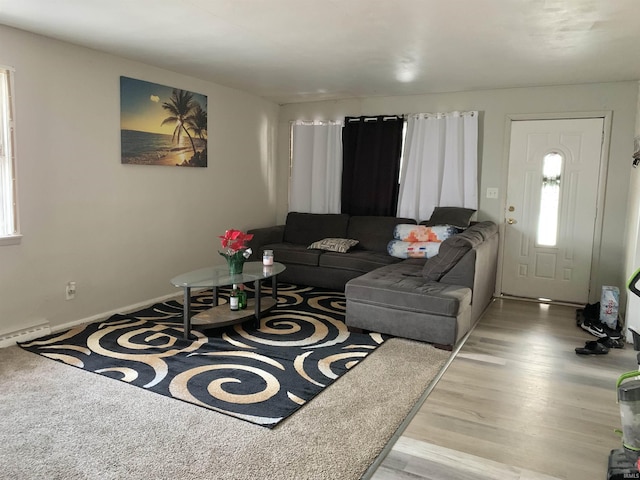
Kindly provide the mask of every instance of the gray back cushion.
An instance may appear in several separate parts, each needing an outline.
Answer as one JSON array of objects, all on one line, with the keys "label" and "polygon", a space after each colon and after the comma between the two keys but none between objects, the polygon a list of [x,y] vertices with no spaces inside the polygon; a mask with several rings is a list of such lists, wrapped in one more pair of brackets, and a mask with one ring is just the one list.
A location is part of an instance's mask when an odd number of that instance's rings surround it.
[{"label": "gray back cushion", "polygon": [[483,238],[485,240],[489,238],[495,234],[498,230],[498,225],[491,221],[482,221],[484,222],[479,222],[472,225],[468,230],[472,230],[478,232]]},{"label": "gray back cushion", "polygon": [[406,218],[386,216],[352,216],[349,221],[347,233],[348,238],[355,239],[360,242],[356,248],[379,252],[387,252],[387,245],[394,237],[394,229],[397,224],[416,224],[416,220]]},{"label": "gray back cushion", "polygon": [[457,264],[460,260],[472,247],[468,242],[455,239],[455,235],[442,242],[438,254],[428,259],[423,268],[422,274],[425,279],[429,281],[438,281]]},{"label": "gray back cushion", "polygon": [[438,281],[454,267],[469,250],[478,246],[497,231],[497,226],[494,222],[488,221],[476,223],[459,234],[454,235],[443,241],[437,255],[427,260],[423,269],[423,275],[427,280],[434,281]]},{"label": "gray back cushion", "polygon": [[283,238],[284,242],[308,246],[313,242],[327,238],[346,238],[347,227],[349,219],[349,215],[345,214],[319,214],[290,212],[287,216],[286,224]]}]

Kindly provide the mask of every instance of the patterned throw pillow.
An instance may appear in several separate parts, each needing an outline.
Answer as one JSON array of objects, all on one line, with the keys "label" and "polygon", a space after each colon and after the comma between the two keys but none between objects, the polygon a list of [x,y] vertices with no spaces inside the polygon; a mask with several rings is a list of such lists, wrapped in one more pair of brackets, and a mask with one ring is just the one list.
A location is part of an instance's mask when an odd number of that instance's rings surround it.
[{"label": "patterned throw pillow", "polygon": [[387,250],[390,255],[399,258],[429,258],[437,255],[441,244],[441,242],[408,242],[400,240],[392,240],[388,243]]},{"label": "patterned throw pillow", "polygon": [[351,248],[359,243],[359,241],[354,239],[334,238],[326,238],[319,241],[313,242],[307,249],[317,249],[341,253],[346,253]]}]

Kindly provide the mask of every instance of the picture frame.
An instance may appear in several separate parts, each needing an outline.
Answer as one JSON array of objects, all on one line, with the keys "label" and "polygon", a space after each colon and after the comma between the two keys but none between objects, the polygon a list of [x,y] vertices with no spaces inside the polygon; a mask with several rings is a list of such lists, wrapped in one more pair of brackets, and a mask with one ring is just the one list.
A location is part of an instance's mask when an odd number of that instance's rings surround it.
[{"label": "picture frame", "polygon": [[120,76],[120,87],[121,164],[156,165],[187,167],[208,167],[207,113],[207,96],[186,90],[127,77]]}]

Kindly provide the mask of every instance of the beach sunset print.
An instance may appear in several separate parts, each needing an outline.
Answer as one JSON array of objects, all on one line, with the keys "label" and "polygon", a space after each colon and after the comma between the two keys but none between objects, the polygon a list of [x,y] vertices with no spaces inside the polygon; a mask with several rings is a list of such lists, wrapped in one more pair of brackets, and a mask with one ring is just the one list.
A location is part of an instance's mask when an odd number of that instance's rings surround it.
[{"label": "beach sunset print", "polygon": [[192,92],[126,77],[120,77],[121,105],[121,163],[126,164],[182,166],[189,167],[207,167],[207,96]]}]

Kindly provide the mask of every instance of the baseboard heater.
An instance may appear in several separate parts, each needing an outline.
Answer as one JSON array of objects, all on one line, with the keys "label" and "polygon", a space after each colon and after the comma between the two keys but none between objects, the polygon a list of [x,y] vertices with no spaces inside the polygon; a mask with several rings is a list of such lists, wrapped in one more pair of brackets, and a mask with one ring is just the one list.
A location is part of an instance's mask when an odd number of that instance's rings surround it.
[{"label": "baseboard heater", "polygon": [[51,333],[51,329],[49,323],[46,321],[42,323],[18,330],[0,334],[0,348],[4,348],[15,344],[19,342],[25,342]]}]

